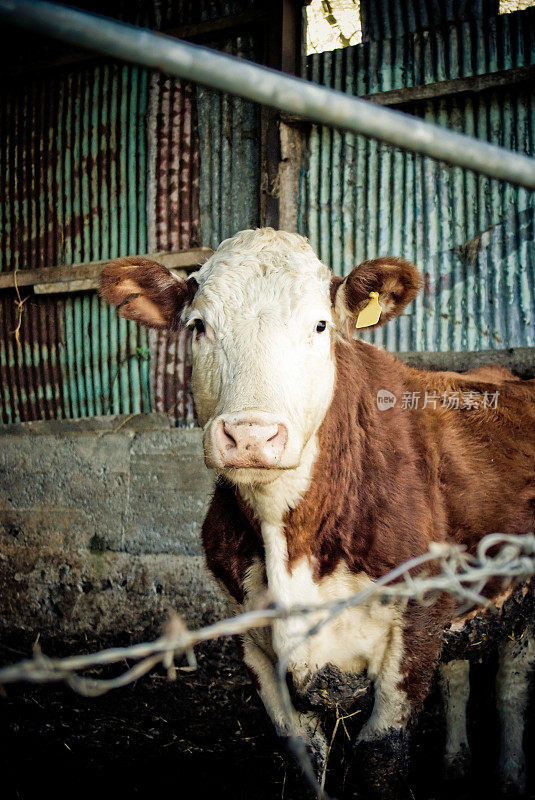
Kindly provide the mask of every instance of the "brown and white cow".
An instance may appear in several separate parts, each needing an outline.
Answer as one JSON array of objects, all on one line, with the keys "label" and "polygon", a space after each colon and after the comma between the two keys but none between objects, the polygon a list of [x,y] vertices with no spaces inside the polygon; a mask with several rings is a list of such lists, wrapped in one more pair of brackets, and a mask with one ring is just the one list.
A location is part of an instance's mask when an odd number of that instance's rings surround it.
[{"label": "brown and white cow", "polygon": [[[177,330],[182,324],[193,329],[193,391],[199,421],[204,429],[205,464],[219,475],[202,534],[208,565],[241,609],[253,608],[267,596],[281,605],[312,604],[353,595],[405,560],[428,551],[431,542],[453,541],[474,549],[482,536],[495,531],[519,534],[535,531],[535,381],[517,381],[508,371],[490,367],[464,374],[425,372],[409,368],[387,352],[354,338],[355,320],[376,290],[383,310],[378,325],[396,316],[414,299],[422,283],[416,268],[401,258],[383,257],[360,264],[343,280],[332,275],[302,236],[268,229],[244,231],[223,242],[203,267],[186,281],[175,278],[166,268],[145,259],[126,258],[109,265],[102,274],[101,295],[125,316],[152,327]],[[399,751],[408,721],[427,694],[439,660],[445,631],[454,622],[462,630],[452,599],[445,597],[433,605],[370,602],[347,610],[315,637],[298,645],[311,620],[297,617],[275,623],[271,631],[254,631],[243,637],[244,660],[257,680],[260,695],[280,734],[289,732],[271,668],[277,656],[294,646],[288,666],[298,693],[323,666],[330,664],[347,673],[368,675],[374,685],[374,709],[359,735],[360,746],[393,759],[404,760]],[[522,727],[528,672],[535,655],[532,630],[527,630],[520,644],[504,638],[498,687],[506,744],[502,760],[502,781],[521,789],[523,779]],[[467,740],[458,704],[467,691],[468,674],[463,654],[441,670],[450,726],[447,745],[450,762],[461,756]],[[498,407],[445,407],[440,401],[406,409],[400,399],[413,393],[442,395],[457,392],[493,393],[499,389]],[[325,753],[325,743],[315,715],[294,713],[293,725],[317,756]],[[398,399],[386,408],[377,402],[382,389]]]}]

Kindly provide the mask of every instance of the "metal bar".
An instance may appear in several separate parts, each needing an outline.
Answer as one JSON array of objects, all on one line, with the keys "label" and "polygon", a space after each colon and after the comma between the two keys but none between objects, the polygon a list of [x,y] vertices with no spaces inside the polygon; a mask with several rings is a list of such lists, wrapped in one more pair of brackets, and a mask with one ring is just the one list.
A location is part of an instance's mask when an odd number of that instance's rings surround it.
[{"label": "metal bar", "polygon": [[[49,291],[78,291],[79,289],[96,288],[100,273],[109,260],[74,265],[67,267],[56,267],[28,270],[6,271],[0,273],[0,290],[26,286],[38,286],[42,287],[65,284],[81,284],[72,288],[59,288]],[[172,270],[184,270],[188,272],[194,271],[208,259],[213,251],[207,246],[173,252],[161,252],[138,257],[154,260]],[[39,293],[48,293],[44,287]],[[88,282],[93,282],[95,286],[90,286]]]},{"label": "metal bar", "polygon": [[255,101],[280,110],[298,114],[319,123],[350,131],[499,179],[535,190],[535,159],[453,132],[403,113],[363,100],[215,51],[92,14],[61,6],[35,0],[0,0],[0,18],[8,22],[120,59],[140,64]]}]

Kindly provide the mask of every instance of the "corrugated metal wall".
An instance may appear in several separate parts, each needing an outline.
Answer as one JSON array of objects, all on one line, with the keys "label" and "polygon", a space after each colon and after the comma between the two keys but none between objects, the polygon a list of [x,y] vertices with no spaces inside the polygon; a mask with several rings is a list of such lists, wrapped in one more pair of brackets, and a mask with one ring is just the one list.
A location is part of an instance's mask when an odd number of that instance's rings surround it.
[{"label": "corrugated metal wall", "polygon": [[[224,239],[242,229],[258,227],[260,220],[260,185],[261,181],[260,154],[260,107],[238,97],[198,87],[197,93],[200,141],[200,211],[202,243],[215,248]],[[245,35],[227,43],[223,48],[224,52],[254,61],[259,61],[258,45],[252,35]]]},{"label": "corrugated metal wall", "polygon": [[[60,77],[30,79],[3,90],[1,101],[0,160],[1,268],[7,270],[46,267],[114,257],[127,252],[146,252],[146,153],[144,120],[147,102],[147,73],[136,68],[106,64],[70,72]],[[2,421],[72,417],[111,413],[127,413],[149,410],[147,335],[142,329],[117,317],[115,311],[88,292],[41,298],[22,290],[22,297],[27,297],[21,312],[20,346],[13,335],[18,321],[16,292],[1,292],[0,366],[3,390]]]},{"label": "corrugated metal wall", "polygon": [[[12,270],[44,267],[202,244],[214,246],[239,229],[260,224],[260,109],[251,103],[128,67],[102,62],[5,82],[0,89],[0,267]],[[487,348],[535,344],[533,201],[524,192],[354,137],[314,126],[311,133],[299,200],[301,227],[335,272],[345,274],[357,261],[390,251],[414,259],[426,272],[426,291],[411,313],[373,336],[393,350]],[[19,317],[15,291],[0,294],[0,398],[3,422],[157,410],[170,414],[178,424],[192,424],[194,411],[189,389],[189,337],[147,337],[145,330],[121,320],[91,292],[41,297],[22,290],[23,306]],[[532,11],[479,21],[493,9],[483,0],[471,12],[461,0],[436,6],[420,0],[400,6],[386,0],[381,26],[368,19],[368,43],[308,59],[309,78],[353,93],[365,94],[533,64],[534,15]],[[416,104],[406,110],[516,149],[533,152],[533,95],[525,86]],[[253,9],[255,0],[179,3],[174,0],[142,0],[128,5],[119,0],[115,14],[162,29]],[[253,34],[230,32],[212,45],[260,61],[262,31]],[[442,27],[394,39],[374,41],[397,30],[407,31],[441,23]],[[450,12],[470,20],[445,25]],[[44,53],[52,58],[55,45],[45,44]],[[33,56],[33,44],[18,65]],[[20,323],[19,346],[14,333]]]},{"label": "corrugated metal wall", "polygon": [[[199,219],[199,143],[195,89],[192,84],[155,74],[151,78],[148,125],[149,159],[148,237],[149,251],[156,252],[194,247],[200,243]],[[175,333],[150,331],[149,336],[151,347],[151,397],[153,410],[167,414],[181,424],[191,424],[194,420],[193,402],[189,388],[191,364],[189,332],[182,331]]]},{"label": "corrugated metal wall", "polygon": [[[19,78],[0,87],[0,269],[32,269],[91,261],[126,255],[214,244],[240,229],[259,225],[260,167],[260,111],[252,104],[132,67],[101,63]],[[179,424],[194,424],[194,410],[189,385],[190,356],[188,335],[149,337],[145,329],[121,319],[91,291],[42,297],[21,289],[22,305],[18,345],[15,335],[19,320],[16,291],[0,292],[0,413],[3,423],[45,418],[60,418],[157,410],[168,414]],[[253,1],[180,3],[175,0],[143,0],[132,4],[115,2],[107,13],[162,29],[242,12],[253,6]],[[256,39],[230,32],[215,45],[248,58],[258,58]],[[37,41],[47,59],[55,56],[57,44]],[[203,162],[199,164],[199,125],[203,144]],[[26,62],[38,56],[29,48]],[[19,57],[16,63],[24,69],[25,60]]]},{"label": "corrugated metal wall", "polygon": [[[337,274],[346,274],[361,260],[390,252],[413,260],[426,275],[425,290],[404,316],[382,329],[364,334],[365,338],[397,351],[485,349],[535,345],[535,239],[534,199],[528,192],[360,138],[314,125],[310,136],[307,161],[303,167],[300,206],[300,225],[322,257]],[[462,23],[393,40],[377,42],[308,57],[309,78],[354,94],[362,95],[527,65],[534,63],[535,9],[480,22]],[[524,85],[415,103],[403,109],[432,121],[522,152],[535,154],[533,86]]]},{"label": "corrugated metal wall", "polygon": [[419,31],[441,26],[454,21],[478,20],[487,17],[497,17],[499,9],[499,0],[359,0],[362,27],[363,41],[378,41],[398,37]]}]

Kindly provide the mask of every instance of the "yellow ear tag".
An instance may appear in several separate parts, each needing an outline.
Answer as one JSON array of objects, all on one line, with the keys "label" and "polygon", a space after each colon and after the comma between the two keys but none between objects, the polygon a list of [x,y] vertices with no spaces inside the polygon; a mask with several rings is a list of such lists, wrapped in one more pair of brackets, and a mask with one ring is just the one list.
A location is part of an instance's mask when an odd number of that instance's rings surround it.
[{"label": "yellow ear tag", "polygon": [[366,306],[358,315],[356,323],[356,329],[363,328],[377,324],[380,318],[382,311],[382,307],[378,300],[379,296],[379,292],[370,292],[370,300]]}]

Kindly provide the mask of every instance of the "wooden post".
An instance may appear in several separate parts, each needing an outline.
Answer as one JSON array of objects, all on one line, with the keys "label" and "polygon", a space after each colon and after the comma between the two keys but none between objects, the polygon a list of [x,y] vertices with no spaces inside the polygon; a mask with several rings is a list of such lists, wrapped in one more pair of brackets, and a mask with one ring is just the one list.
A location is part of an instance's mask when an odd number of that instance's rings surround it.
[{"label": "wooden post", "polygon": [[[299,128],[289,128],[281,120],[278,112],[269,108],[262,108],[262,162],[261,215],[262,225],[296,231],[302,134]],[[301,74],[304,6],[310,0],[274,0],[270,7],[270,21],[266,34],[264,63],[268,66],[296,76]]]}]

